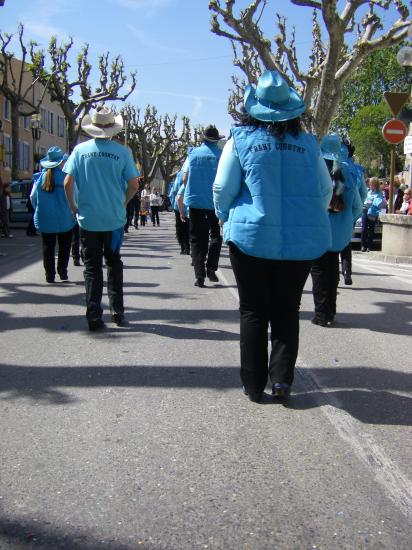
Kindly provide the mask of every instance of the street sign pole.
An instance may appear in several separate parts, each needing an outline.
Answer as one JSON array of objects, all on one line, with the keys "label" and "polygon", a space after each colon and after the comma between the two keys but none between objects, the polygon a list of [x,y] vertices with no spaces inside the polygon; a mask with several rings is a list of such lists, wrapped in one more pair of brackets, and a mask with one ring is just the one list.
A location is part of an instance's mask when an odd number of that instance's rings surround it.
[{"label": "street sign pole", "polygon": [[393,213],[394,205],[394,199],[393,201],[394,195],[394,189],[395,167],[395,161],[396,157],[395,146],[394,144],[391,148],[390,153],[390,178],[389,201],[389,213]]}]

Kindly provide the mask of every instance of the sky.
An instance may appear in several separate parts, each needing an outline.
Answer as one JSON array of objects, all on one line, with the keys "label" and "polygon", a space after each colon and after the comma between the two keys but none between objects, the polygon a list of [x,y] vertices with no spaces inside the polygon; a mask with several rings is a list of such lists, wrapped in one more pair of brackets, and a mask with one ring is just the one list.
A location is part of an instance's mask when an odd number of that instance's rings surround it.
[{"label": "sky", "polygon": [[[227,113],[227,101],[231,84],[231,75],[236,71],[232,63],[232,49],[229,41],[225,38],[217,36],[210,31],[210,13],[208,9],[208,0],[5,0],[4,7],[0,8],[0,28],[1,32],[16,33],[19,21],[25,25],[25,43],[32,39],[46,49],[51,35],[56,35],[59,41],[64,41],[70,34],[74,39],[72,62],[75,67],[75,56],[85,42],[90,43],[89,60],[93,66],[97,66],[98,55],[107,51],[112,55],[121,55],[124,61],[126,73],[137,71],[137,87],[127,101],[144,109],[147,104],[155,105],[160,114],[188,116],[193,126],[215,124],[221,133],[228,135],[232,120]],[[297,44],[299,60],[305,65],[311,46],[311,9],[293,6],[289,0],[269,0],[261,24],[267,37],[271,38],[277,33],[276,12],[286,16],[291,30],[294,24],[297,28]],[[236,0],[235,12],[249,4],[251,0]],[[15,46],[12,50],[18,55],[19,48]]]}]

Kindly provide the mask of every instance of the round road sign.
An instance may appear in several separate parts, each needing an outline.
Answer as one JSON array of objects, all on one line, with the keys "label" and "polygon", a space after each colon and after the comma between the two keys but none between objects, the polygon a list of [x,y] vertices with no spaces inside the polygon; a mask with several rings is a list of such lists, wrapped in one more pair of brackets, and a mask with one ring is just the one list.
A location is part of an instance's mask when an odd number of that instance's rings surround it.
[{"label": "round road sign", "polygon": [[405,125],[402,121],[396,119],[392,119],[385,123],[382,129],[382,133],[383,137],[388,143],[393,144],[399,144],[404,140],[408,133],[408,131]]}]

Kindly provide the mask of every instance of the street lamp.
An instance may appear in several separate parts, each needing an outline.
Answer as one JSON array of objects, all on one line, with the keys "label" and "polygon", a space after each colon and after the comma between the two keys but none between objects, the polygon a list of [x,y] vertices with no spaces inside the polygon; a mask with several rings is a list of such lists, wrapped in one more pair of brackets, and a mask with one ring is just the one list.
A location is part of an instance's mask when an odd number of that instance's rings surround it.
[{"label": "street lamp", "polygon": [[40,114],[36,113],[31,116],[30,125],[32,134],[33,142],[33,172],[35,172],[36,164],[36,142],[40,140],[41,134],[41,119]]}]

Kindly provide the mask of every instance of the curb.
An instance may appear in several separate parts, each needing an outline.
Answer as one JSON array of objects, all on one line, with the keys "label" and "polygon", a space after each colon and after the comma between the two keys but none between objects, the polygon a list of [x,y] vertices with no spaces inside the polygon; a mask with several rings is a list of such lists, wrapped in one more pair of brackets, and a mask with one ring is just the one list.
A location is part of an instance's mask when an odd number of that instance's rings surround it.
[{"label": "curb", "polygon": [[371,259],[385,262],[389,263],[402,264],[412,265],[412,256],[404,256],[390,255],[380,252],[373,251],[366,253],[367,252],[362,252],[352,251],[357,256],[365,257]]}]

